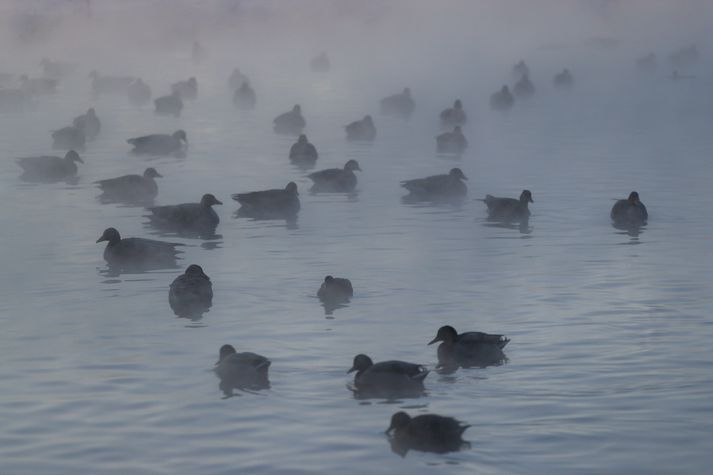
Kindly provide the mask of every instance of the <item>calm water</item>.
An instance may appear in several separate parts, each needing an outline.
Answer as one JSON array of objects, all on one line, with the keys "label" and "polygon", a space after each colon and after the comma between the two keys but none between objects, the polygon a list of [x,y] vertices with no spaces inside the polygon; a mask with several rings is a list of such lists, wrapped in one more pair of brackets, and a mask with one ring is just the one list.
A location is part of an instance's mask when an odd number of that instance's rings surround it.
[{"label": "calm water", "polygon": [[[709,74],[688,82],[629,76],[630,61],[604,72],[569,62],[578,82],[569,94],[552,90],[550,79],[557,69],[534,59],[537,96],[505,114],[489,111],[486,98],[507,76],[507,66],[461,81],[432,81],[434,75],[369,78],[345,67],[315,78],[299,61],[290,83],[266,69],[243,67],[258,91],[258,109],[251,114],[234,111],[224,83],[230,68],[200,82],[199,100],[188,103],[180,120],[128,106],[123,97],[88,98],[88,81],[80,74],[55,97],[43,98],[21,115],[0,115],[0,219],[3,271],[0,275],[0,474],[419,473],[543,474],[600,473],[706,473],[713,462],[712,251],[711,197],[713,99]],[[158,205],[194,201],[209,191],[222,200],[218,240],[167,239],[187,244],[178,270],[108,276],[97,239],[105,227],[114,226],[125,236],[151,236],[139,208],[98,204],[94,180],[143,171],[149,165],[160,171]],[[347,388],[352,357],[362,351],[376,360],[401,359],[435,366],[435,348],[425,345],[442,325],[509,335],[507,365],[427,377],[427,397],[393,402],[355,400]],[[78,184],[29,185],[21,182],[13,157],[49,152],[50,132],[93,104],[104,124],[101,136],[88,146]],[[316,169],[342,165],[354,157],[362,166],[358,195],[310,195],[308,178],[286,160],[292,138],[273,135],[270,119],[300,102],[309,125],[306,132],[321,154]],[[394,411],[448,414],[473,425],[465,434],[473,448],[446,456],[411,452],[403,459],[391,452],[384,432]],[[211,369],[223,342],[271,358],[271,390],[225,398]],[[296,223],[236,219],[231,193],[283,186],[294,179],[301,189],[302,210]],[[469,199],[459,208],[404,205],[399,180],[446,172],[459,165],[469,178]],[[214,282],[214,307],[200,320],[177,319],[167,304],[168,284],[190,263],[199,263]],[[434,155],[437,113],[459,96],[471,118],[464,130],[472,146],[459,161]],[[527,232],[488,225],[480,198],[487,194],[516,197],[524,187],[533,190],[532,218]],[[185,128],[191,145],[187,158],[149,160],[128,155],[127,137]],[[613,201],[636,189],[649,209],[650,225],[635,237],[611,228],[608,213]],[[350,277],[357,293],[350,305],[328,316],[314,295],[325,274]],[[418,109],[410,122],[378,116],[378,97],[400,90],[406,82],[414,92]],[[374,114],[379,136],[373,145],[346,143],[341,126],[367,113]],[[180,57],[175,70],[150,79],[155,94],[192,71]]]}]

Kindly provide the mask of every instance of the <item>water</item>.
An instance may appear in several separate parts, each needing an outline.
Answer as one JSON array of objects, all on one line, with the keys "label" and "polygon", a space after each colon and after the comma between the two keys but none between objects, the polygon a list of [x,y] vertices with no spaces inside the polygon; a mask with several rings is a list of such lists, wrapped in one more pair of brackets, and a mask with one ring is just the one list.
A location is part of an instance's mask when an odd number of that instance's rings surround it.
[{"label": "water", "polygon": [[[446,80],[435,87],[431,76],[410,78],[418,109],[409,123],[377,115],[378,97],[400,90],[404,82],[381,77],[366,86],[355,65],[316,78],[299,63],[295,77],[279,78],[267,68],[243,68],[258,91],[258,109],[244,114],[232,108],[224,81],[230,72],[200,81],[199,98],[178,119],[154,116],[149,109],[132,108],[119,96],[90,101],[83,77],[21,114],[0,116],[0,219],[3,271],[0,275],[0,473],[66,474],[259,473],[479,473],[484,474],[705,473],[713,461],[713,398],[712,322],[710,184],[712,165],[710,77],[678,84],[661,77],[642,79],[569,62],[578,83],[569,94],[553,91],[545,65],[535,77],[538,95],[504,115],[487,109],[487,95],[499,87],[504,68],[484,74],[476,86]],[[179,270],[108,276],[97,239],[105,227],[114,226],[125,236],[152,236],[138,208],[98,204],[94,180],[143,171],[149,165],[160,171],[158,205],[194,201],[210,191],[223,201],[217,240],[166,239],[187,244]],[[347,388],[353,355],[364,352],[376,360],[401,359],[435,366],[435,348],[425,345],[442,325],[509,335],[507,365],[427,377],[427,397],[393,402],[355,400]],[[104,123],[100,138],[88,146],[78,184],[29,185],[21,182],[13,157],[48,152],[50,132],[92,105]],[[300,102],[309,125],[306,132],[321,154],[316,169],[343,165],[351,157],[361,162],[358,195],[310,195],[308,179],[286,159],[293,139],[272,134],[271,118]],[[394,411],[448,414],[473,425],[465,434],[473,448],[446,456],[411,452],[403,459],[391,452],[384,432]],[[223,343],[270,357],[272,389],[224,399],[211,368]],[[231,193],[281,187],[293,179],[301,189],[302,208],[297,223],[236,219]],[[398,181],[444,172],[459,165],[469,178],[469,199],[459,208],[404,205]],[[199,263],[214,282],[214,305],[202,320],[175,318],[167,302],[168,284],[190,263]],[[434,156],[437,113],[459,96],[471,120],[463,130],[472,145],[460,160]],[[191,146],[187,158],[149,160],[128,155],[127,137],[185,128]],[[485,221],[484,195],[517,196],[524,187],[533,191],[532,216],[528,230],[495,227]],[[649,210],[651,223],[637,236],[612,229],[608,214],[613,201],[636,189]],[[327,315],[314,294],[326,273],[351,278],[357,293],[350,305]],[[373,145],[346,143],[341,126],[367,113],[374,114],[379,137]],[[191,68],[179,56],[174,70],[149,79],[156,95]]]}]

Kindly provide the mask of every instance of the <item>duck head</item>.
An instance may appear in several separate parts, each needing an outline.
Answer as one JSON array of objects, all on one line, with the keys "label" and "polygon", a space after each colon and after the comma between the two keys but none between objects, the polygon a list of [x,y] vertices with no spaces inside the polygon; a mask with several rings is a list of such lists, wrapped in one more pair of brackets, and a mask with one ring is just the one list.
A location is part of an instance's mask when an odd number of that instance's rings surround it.
[{"label": "duck head", "polygon": [[200,203],[202,206],[209,207],[213,205],[222,205],[223,203],[216,198],[213,194],[204,194],[201,199]]},{"label": "duck head", "polygon": [[186,143],[187,143],[187,136],[185,131],[183,130],[178,130],[172,134],[173,137]]},{"label": "duck head", "polygon": [[298,104],[294,106],[292,112],[297,114],[301,114],[301,108],[299,104]]},{"label": "duck head", "polygon": [[534,203],[531,192],[528,190],[523,190],[520,196],[519,201],[522,203]]},{"label": "duck head", "polygon": [[452,178],[457,179],[468,180],[466,176],[463,173],[460,168],[454,168],[450,170],[449,175]]},{"label": "duck head", "polygon": [[151,179],[159,177],[162,177],[162,175],[158,173],[156,169],[152,167],[149,167],[144,171],[143,176],[144,178]]},{"label": "duck head", "polygon": [[86,115],[92,117],[96,117],[95,109],[93,108],[89,108],[86,114]]},{"label": "duck head", "polygon": [[84,163],[83,161],[76,151],[72,150],[69,150],[65,155],[64,159],[71,162],[75,162]]},{"label": "duck head", "polygon": [[348,171],[362,171],[357,161],[352,159],[345,163],[344,169]]},{"label": "duck head", "polygon": [[121,239],[119,232],[114,228],[106,228],[101,237],[97,239],[96,243],[107,241],[111,244],[114,243],[119,242]]},{"label": "duck head", "polygon": [[286,185],[285,190],[296,195],[299,195],[296,183],[292,182],[290,182]]},{"label": "duck head", "polygon": [[204,272],[201,266],[194,264],[190,264],[187,268],[185,272],[186,275],[191,275],[202,276],[208,278],[208,277]]},{"label": "duck head", "polygon": [[460,99],[456,99],[454,103],[454,109],[460,110],[461,108],[462,110],[462,103]]},{"label": "duck head", "polygon": [[355,371],[361,372],[373,366],[373,361],[367,355],[363,354],[359,354],[354,357],[352,368],[347,371],[347,374],[351,373]]},{"label": "duck head", "polygon": [[394,414],[391,419],[389,428],[384,432],[388,434],[393,431],[397,432],[407,426],[411,422],[411,418],[406,412],[401,411]]},{"label": "duck head", "polygon": [[236,349],[231,345],[230,344],[226,344],[222,346],[221,347],[219,351],[219,360],[215,363],[218,364],[225,358],[233,354],[237,353]]},{"label": "duck head", "polygon": [[630,203],[632,204],[636,204],[640,203],[639,195],[636,191],[632,191],[628,197],[629,204]]},{"label": "duck head", "polygon": [[301,134],[298,139],[298,143],[302,143],[300,144],[306,143],[308,142],[307,138],[305,134]]},{"label": "duck head", "polygon": [[440,341],[445,342],[452,342],[456,340],[458,336],[456,330],[452,326],[447,325],[441,327],[438,331],[436,337],[427,344],[430,345]]}]

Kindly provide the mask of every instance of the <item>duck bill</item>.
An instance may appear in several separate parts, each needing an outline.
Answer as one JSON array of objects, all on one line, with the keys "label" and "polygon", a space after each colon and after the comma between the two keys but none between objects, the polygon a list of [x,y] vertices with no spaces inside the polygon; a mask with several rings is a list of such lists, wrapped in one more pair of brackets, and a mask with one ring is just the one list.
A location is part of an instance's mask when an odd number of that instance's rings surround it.
[{"label": "duck bill", "polygon": [[442,341],[437,337],[434,338],[434,339],[430,341],[427,345],[431,345],[439,341]]},{"label": "duck bill", "polygon": [[349,374],[353,372],[357,371],[357,368],[355,367],[353,367],[347,371],[347,374]]},{"label": "duck bill", "polygon": [[96,240],[96,243],[99,243],[107,240],[106,238],[102,237],[101,237]]},{"label": "duck bill", "polygon": [[222,202],[218,200],[216,200],[215,204],[218,205],[223,205],[223,202]]},{"label": "duck bill", "polygon": [[395,430],[393,429],[395,429],[393,425],[391,425],[383,432],[388,435],[392,432]]}]

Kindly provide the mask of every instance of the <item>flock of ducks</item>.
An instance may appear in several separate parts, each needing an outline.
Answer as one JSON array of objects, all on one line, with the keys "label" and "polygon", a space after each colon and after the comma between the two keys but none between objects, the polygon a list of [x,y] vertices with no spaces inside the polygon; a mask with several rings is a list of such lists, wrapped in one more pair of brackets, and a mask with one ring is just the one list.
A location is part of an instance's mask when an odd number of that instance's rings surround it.
[{"label": "flock of ducks", "polygon": [[[148,206],[158,194],[157,178],[163,177],[155,168],[149,167],[141,175],[131,174],[96,181],[100,202],[145,203],[150,226],[180,234],[194,233],[200,236],[212,234],[221,221],[212,206],[224,204],[211,194],[203,194],[198,202],[161,206]],[[20,158],[17,162],[23,171],[21,178],[28,181],[53,182],[76,178],[78,164],[84,163],[78,152],[101,133],[101,123],[93,107],[65,127],[52,133],[53,148],[67,151],[64,156],[40,156]],[[423,396],[429,369],[419,364],[394,360],[375,362],[367,355],[357,354],[348,373],[355,373],[351,389],[356,397],[393,399]],[[388,429],[394,451],[403,455],[410,449],[443,453],[468,445],[461,437],[468,426],[452,418],[433,414],[410,416],[403,411],[392,416]],[[445,324],[428,344],[438,343],[436,372],[448,374],[463,368],[497,365],[507,360],[503,350],[510,340],[503,335],[471,331],[460,333]],[[96,240],[107,244],[102,254],[110,268],[126,271],[176,267],[182,244],[136,237],[122,237],[117,229],[109,227]],[[221,346],[214,370],[226,395],[237,389],[261,390],[270,387],[268,373],[271,363],[268,358],[252,352],[238,352],[232,345]],[[285,219],[296,216],[301,207],[297,185],[291,181],[283,188],[237,193],[230,196],[241,205],[237,215],[261,219]],[[212,282],[199,265],[192,264],[169,285],[168,298],[170,306],[178,316],[202,315],[212,306]],[[452,168],[449,173],[402,181],[401,186],[409,192],[404,201],[457,202],[467,195],[466,177],[460,168]],[[306,123],[299,104],[273,120],[274,132],[299,136],[289,151],[289,158],[294,164],[312,166],[318,158],[317,149],[303,133]],[[140,78],[101,75],[95,71],[90,74],[93,95],[125,93],[133,104],[146,104],[151,99],[151,89]],[[186,131],[178,130],[172,134],[155,134],[127,139],[133,155],[185,155],[188,144]],[[461,154],[469,145],[461,129],[468,119],[461,100],[456,101],[438,115],[442,124],[454,129],[437,137],[437,152]],[[348,193],[355,191],[360,166],[356,160],[349,160],[343,167],[317,171],[309,175],[315,192]],[[530,216],[529,204],[533,202],[532,193],[525,188],[518,198],[487,196],[483,199],[490,219],[506,222],[527,222]],[[535,93],[527,65],[522,60],[512,69],[516,80],[512,94],[507,84],[490,97],[490,106],[497,110],[510,109],[517,98],[525,98]],[[198,82],[194,77],[172,84],[170,94],[154,99],[156,114],[181,115],[184,100],[194,100],[198,94]],[[616,227],[637,227],[646,224],[648,213],[635,190],[625,199],[618,200],[611,209],[611,219]],[[348,278],[325,276],[316,295],[330,309],[348,303],[355,293]],[[379,102],[381,114],[408,118],[414,113],[415,105],[410,88],[384,98]],[[256,97],[245,75],[236,68],[227,80],[238,109],[250,109],[256,107]],[[74,70],[63,63],[46,62],[47,81],[24,79],[22,86],[39,94],[55,89],[58,79]],[[372,116],[366,116],[345,126],[346,140],[373,141],[377,136]],[[575,83],[572,74],[565,68],[552,79],[555,87],[570,88]],[[323,73],[330,69],[329,58],[323,53],[309,63],[313,71]],[[650,57],[639,61],[648,65]]]}]

